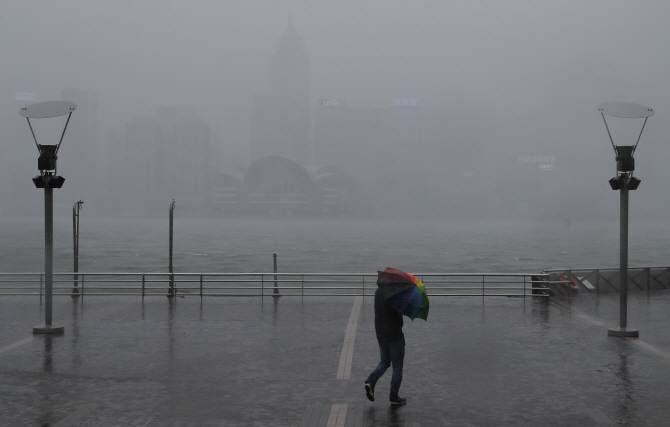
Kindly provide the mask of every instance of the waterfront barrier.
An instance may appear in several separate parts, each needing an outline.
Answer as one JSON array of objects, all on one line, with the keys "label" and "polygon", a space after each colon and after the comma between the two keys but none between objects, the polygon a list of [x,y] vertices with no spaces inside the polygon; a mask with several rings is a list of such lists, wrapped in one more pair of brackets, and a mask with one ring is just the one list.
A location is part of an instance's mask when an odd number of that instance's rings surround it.
[{"label": "waterfront barrier", "polygon": [[[373,296],[376,288],[377,273],[279,273],[275,271],[271,273],[181,273],[160,272],[96,273],[77,272],[53,273],[53,296],[92,296],[115,295],[164,296],[172,293],[176,296],[236,296],[259,297],[294,296],[303,298],[313,296]],[[506,273],[420,273],[414,275],[426,285],[429,296],[462,297],[548,297],[548,274]],[[21,295],[43,295],[44,273],[0,273],[0,296]]]},{"label": "waterfront barrier", "polygon": [[[546,283],[552,296],[570,296],[578,292],[596,294],[618,292],[620,283],[619,268],[584,268],[582,269],[552,269],[543,271],[547,276]],[[651,266],[647,267],[628,267],[628,291],[646,291],[666,289],[670,289],[670,266],[657,267]]]}]

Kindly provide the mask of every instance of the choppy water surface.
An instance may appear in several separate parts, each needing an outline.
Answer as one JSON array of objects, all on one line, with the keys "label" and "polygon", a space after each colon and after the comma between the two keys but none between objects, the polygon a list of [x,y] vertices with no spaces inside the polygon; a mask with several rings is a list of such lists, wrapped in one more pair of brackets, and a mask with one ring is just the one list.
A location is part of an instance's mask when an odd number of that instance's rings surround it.
[{"label": "choppy water surface", "polygon": [[[616,267],[619,260],[619,222],[574,222],[568,226],[559,222],[502,221],[498,222],[465,221],[359,220],[261,220],[176,218],[174,225],[174,267],[176,272],[272,272],[272,252],[278,252],[279,272],[372,272],[390,266],[413,272],[536,272],[546,268]],[[125,219],[87,218],[83,210],[80,225],[80,251],[79,270],[85,272],[122,272],[165,271],[168,265],[169,229],[168,219],[131,218]],[[44,271],[44,232],[43,219],[36,217],[0,220],[0,272],[27,272]],[[629,236],[630,266],[668,265],[670,260],[670,223],[631,223]],[[72,221],[68,218],[57,218],[54,227],[54,270],[64,272],[73,270],[72,241]]]}]

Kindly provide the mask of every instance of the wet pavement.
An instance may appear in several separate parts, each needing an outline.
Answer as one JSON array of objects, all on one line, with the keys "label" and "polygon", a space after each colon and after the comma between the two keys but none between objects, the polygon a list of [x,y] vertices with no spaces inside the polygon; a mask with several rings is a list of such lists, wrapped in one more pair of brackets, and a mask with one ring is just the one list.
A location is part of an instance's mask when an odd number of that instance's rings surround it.
[{"label": "wet pavement", "polygon": [[44,311],[37,297],[4,297],[0,302],[0,426],[334,426],[664,426],[670,424],[670,329],[667,323],[670,293],[666,291],[629,294],[629,326],[640,329],[640,339],[608,337],[606,328],[618,325],[618,295],[586,295],[570,299],[539,300],[514,298],[432,298],[429,320],[405,321],[406,349],[404,377],[400,395],[408,399],[407,406],[395,408],[388,404],[390,369],[377,384],[375,403],[367,401],[362,383],[379,359],[373,323],[373,298],[367,297],[358,305],[355,297],[267,298],[186,298],[88,297],[84,299],[54,298],[54,323],[66,326],[63,336],[32,336],[32,327],[40,323]]}]

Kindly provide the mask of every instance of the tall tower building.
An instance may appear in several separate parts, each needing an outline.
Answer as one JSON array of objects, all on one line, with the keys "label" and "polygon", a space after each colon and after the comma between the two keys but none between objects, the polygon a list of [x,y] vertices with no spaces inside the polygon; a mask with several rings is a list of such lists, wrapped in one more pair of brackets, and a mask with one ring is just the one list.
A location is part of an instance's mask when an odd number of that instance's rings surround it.
[{"label": "tall tower building", "polygon": [[252,161],[265,156],[276,155],[288,157],[304,164],[309,161],[309,59],[304,45],[293,27],[290,16],[287,28],[278,41],[275,53],[272,58],[271,77],[272,96],[254,96],[251,126],[251,149]]}]

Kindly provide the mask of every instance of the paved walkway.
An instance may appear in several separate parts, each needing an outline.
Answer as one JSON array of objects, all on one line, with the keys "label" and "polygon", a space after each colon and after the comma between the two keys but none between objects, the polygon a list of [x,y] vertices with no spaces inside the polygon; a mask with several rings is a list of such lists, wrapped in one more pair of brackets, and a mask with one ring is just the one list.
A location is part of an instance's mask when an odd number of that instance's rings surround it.
[{"label": "paved walkway", "polygon": [[667,321],[670,292],[630,294],[629,325],[640,329],[640,339],[608,338],[607,328],[618,324],[618,295],[588,296],[551,302],[513,298],[432,298],[429,321],[405,321],[407,348],[401,396],[408,398],[408,406],[393,409],[388,402],[390,371],[378,382],[375,403],[366,400],[362,382],[379,360],[374,334],[372,298],[339,297],[335,298],[264,298],[178,298],[92,297],[78,300],[55,298],[54,323],[66,326],[63,337],[31,336],[32,327],[40,322],[43,310],[37,297],[5,297],[0,302],[0,426],[333,426],[664,426],[670,423],[670,328]]}]

